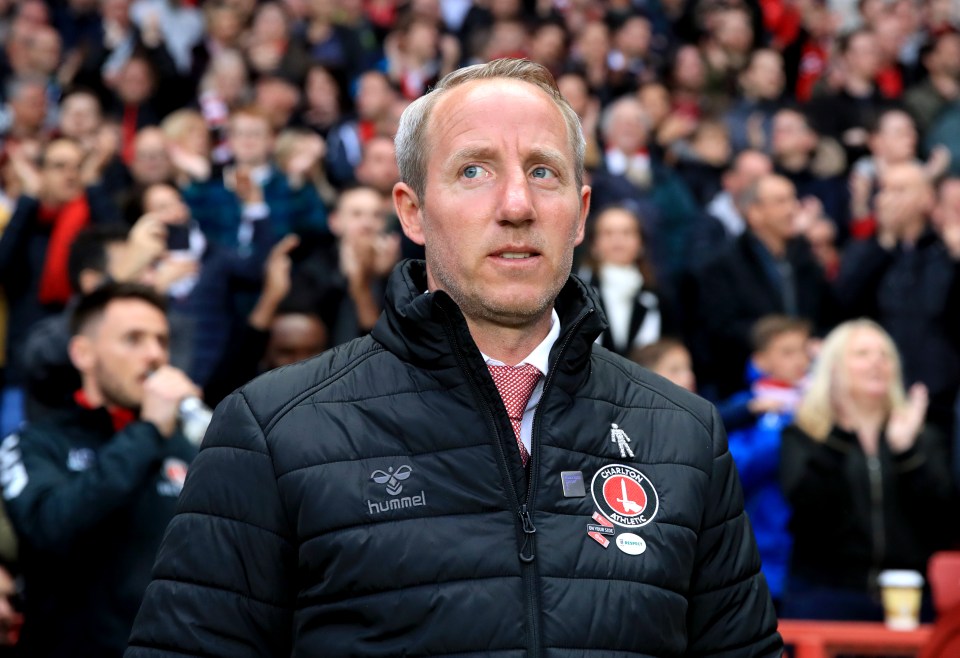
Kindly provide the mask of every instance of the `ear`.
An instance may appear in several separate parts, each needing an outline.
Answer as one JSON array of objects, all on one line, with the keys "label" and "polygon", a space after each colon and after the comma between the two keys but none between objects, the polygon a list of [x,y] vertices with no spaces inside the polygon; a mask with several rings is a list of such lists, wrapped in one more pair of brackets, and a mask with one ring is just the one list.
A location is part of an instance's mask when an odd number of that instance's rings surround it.
[{"label": "ear", "polygon": [[410,240],[419,245],[423,246],[425,241],[420,200],[411,187],[405,183],[399,182],[393,187],[393,199],[398,218],[404,233]]},{"label": "ear", "polygon": [[68,345],[68,353],[71,361],[75,368],[82,374],[91,371],[94,365],[95,358],[92,340],[89,336],[80,334],[72,337]]},{"label": "ear", "polygon": [[105,278],[104,274],[93,269],[86,268],[80,271],[78,279],[79,291],[85,294],[91,292],[104,282]]},{"label": "ear", "polygon": [[585,234],[585,225],[588,214],[589,214],[592,189],[589,185],[583,185],[580,194],[581,194],[580,201],[581,204],[579,222],[575,241],[575,245],[579,245],[583,242]]}]

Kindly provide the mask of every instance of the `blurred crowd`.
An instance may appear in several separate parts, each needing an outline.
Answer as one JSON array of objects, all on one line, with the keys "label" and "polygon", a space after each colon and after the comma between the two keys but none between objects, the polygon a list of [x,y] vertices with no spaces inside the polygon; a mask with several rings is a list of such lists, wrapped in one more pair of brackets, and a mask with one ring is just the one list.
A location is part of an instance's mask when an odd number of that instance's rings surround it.
[{"label": "blurred crowd", "polygon": [[[385,279],[401,258],[422,256],[422,248],[400,235],[391,190],[399,178],[393,140],[401,112],[443,75],[459,67],[502,57],[526,57],[547,66],[583,123],[592,208],[574,271],[596,287],[611,325],[599,342],[720,404],[772,590],[783,614],[876,617],[876,573],[890,566],[922,569],[931,552],[956,540],[949,513],[960,465],[960,96],[960,5],[946,0],[0,0],[0,285],[3,291],[3,368],[0,428],[4,435],[74,402],[83,375],[69,354],[70,314],[79,299],[107,281],[140,283],[165,297],[170,328],[169,362],[194,382],[210,406],[259,373],[318,353],[368,332],[379,316]],[[16,573],[15,547],[8,541],[2,559]],[[0,606],[0,623],[15,624],[13,609]],[[1,482],[11,497],[9,468]]]}]

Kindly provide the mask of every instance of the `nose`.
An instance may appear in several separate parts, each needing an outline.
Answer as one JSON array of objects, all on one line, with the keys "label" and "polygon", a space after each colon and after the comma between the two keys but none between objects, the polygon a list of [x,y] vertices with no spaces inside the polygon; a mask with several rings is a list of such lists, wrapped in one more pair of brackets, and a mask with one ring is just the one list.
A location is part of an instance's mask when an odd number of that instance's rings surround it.
[{"label": "nose", "polygon": [[149,362],[152,369],[159,367],[167,362],[167,349],[164,343],[156,336],[145,341],[145,356]]},{"label": "nose", "polygon": [[516,224],[535,219],[535,211],[529,181],[525,173],[521,171],[504,178],[501,194],[501,201],[499,217],[500,221]]}]

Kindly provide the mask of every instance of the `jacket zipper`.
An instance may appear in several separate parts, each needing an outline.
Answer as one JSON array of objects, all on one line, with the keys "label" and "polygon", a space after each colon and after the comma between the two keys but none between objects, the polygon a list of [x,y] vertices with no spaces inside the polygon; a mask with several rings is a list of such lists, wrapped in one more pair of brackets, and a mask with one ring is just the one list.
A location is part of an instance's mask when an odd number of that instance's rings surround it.
[{"label": "jacket zipper", "polygon": [[[512,476],[495,415],[489,404],[483,405],[487,417],[497,436],[497,453],[512,493],[511,502],[515,506],[523,534],[523,541],[518,556],[520,560],[524,587],[527,597],[528,607],[528,643],[531,657],[539,657],[542,650],[540,641],[539,622],[540,609],[537,584],[538,576],[535,563],[535,542],[534,537],[536,530],[530,512],[536,492],[538,469],[534,468],[539,455],[539,412],[535,413],[532,432],[527,495],[525,502],[520,504],[516,484]],[[567,334],[558,353],[557,363],[559,363],[573,335],[575,335],[586,317],[593,313],[593,308],[584,310],[576,320]],[[454,351],[461,368],[467,373],[466,358],[449,327],[445,325],[448,340],[454,347]],[[554,378],[556,368],[552,368],[546,379],[540,400],[541,404]],[[473,381],[467,377],[479,400],[483,399]]]},{"label": "jacket zipper", "polygon": [[885,527],[883,509],[883,483],[880,458],[876,455],[867,455],[867,467],[870,486],[872,527],[873,537],[873,552],[874,568],[868,584],[871,588],[875,586],[875,578],[881,569],[885,551]]},{"label": "jacket zipper", "polygon": [[537,411],[534,416],[531,437],[531,451],[529,469],[527,497],[519,512],[524,533],[524,541],[520,554],[520,561],[526,565],[524,580],[528,596],[529,628],[531,652],[530,656],[537,657],[542,654],[539,626],[540,607],[538,589],[538,571],[535,562],[535,538],[536,528],[528,510],[533,508],[537,489],[539,470],[539,456],[540,406],[546,398],[556,373],[556,364],[560,363],[569,343],[587,316],[593,313],[593,309],[586,309],[575,321],[560,347],[555,364],[546,378]]}]

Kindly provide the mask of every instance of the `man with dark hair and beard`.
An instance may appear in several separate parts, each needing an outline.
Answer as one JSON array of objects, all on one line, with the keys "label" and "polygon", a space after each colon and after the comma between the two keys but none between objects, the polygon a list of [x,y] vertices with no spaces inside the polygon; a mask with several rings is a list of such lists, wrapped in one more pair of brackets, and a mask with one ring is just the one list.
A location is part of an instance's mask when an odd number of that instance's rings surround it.
[{"label": "man with dark hair and beard", "polygon": [[150,575],[150,570],[164,530],[171,517],[190,462],[197,451],[178,430],[179,402],[200,392],[184,373],[168,365],[168,327],[163,299],[144,285],[108,283],[81,299],[71,318],[70,358],[82,377],[72,406],[52,412],[5,439],[0,447],[4,505],[20,540],[20,559],[25,582],[25,619],[20,646],[29,657],[109,658],[121,655]]}]

